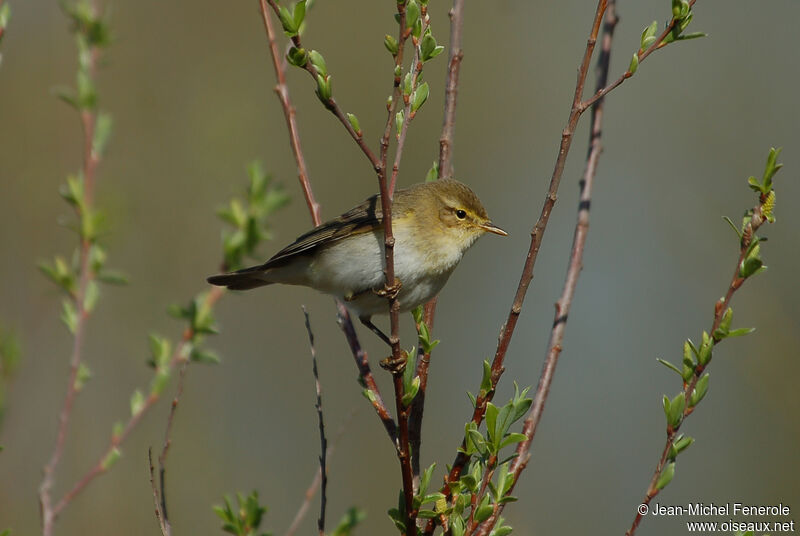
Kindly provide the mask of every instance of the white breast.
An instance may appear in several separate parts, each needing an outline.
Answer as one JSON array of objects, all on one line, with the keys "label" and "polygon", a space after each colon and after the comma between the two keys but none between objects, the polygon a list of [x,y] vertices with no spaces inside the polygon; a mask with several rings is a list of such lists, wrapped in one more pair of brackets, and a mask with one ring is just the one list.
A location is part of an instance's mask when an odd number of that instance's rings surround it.
[{"label": "white breast", "polygon": [[[388,313],[388,301],[371,291],[384,286],[384,263],[383,232],[361,234],[334,243],[319,252],[308,273],[310,286],[316,289],[339,297],[359,316]],[[394,258],[395,262],[395,277],[400,280],[402,286],[398,299],[401,311],[407,311],[431,299],[440,291],[463,255],[462,249],[450,247],[443,248],[415,247],[412,236],[398,228],[395,234]],[[439,268],[434,271],[422,267],[434,265]],[[431,250],[426,254],[419,254],[425,250]],[[343,266],[348,266],[345,270],[339,269]]]}]

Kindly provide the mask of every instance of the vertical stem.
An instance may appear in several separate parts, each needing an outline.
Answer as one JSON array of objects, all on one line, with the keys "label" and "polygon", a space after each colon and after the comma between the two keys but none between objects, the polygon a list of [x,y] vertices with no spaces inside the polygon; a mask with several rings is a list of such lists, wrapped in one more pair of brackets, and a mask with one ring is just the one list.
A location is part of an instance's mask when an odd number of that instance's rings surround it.
[{"label": "vertical stem", "polygon": [[440,140],[440,150],[438,164],[439,178],[452,179],[452,155],[456,114],[456,104],[460,67],[463,57],[463,52],[461,47],[462,35],[464,0],[454,0],[452,8],[449,13],[450,19],[450,49],[447,80],[445,88],[445,99],[443,125]]},{"label": "vertical stem", "polygon": [[[92,242],[89,237],[82,236],[80,245],[79,266],[79,287],[73,298],[77,313],[70,363],[67,391],[60,413],[56,441],[50,458],[43,470],[44,475],[39,490],[43,535],[50,536],[58,513],[53,507],[51,494],[55,476],[55,472],[63,454],[70,419],[77,393],[77,379],[84,343],[86,323],[89,313],[85,307],[85,299],[88,286],[95,276],[90,263],[90,253]],[[94,134],[97,116],[95,109],[83,109],[80,114],[84,137],[83,171],[84,187],[83,204],[76,209],[78,218],[93,208],[95,173],[99,160],[99,155],[93,151]],[[95,78],[99,49],[95,46],[90,47],[88,73],[91,79]],[[97,6],[91,3],[91,9],[96,12]]]}]

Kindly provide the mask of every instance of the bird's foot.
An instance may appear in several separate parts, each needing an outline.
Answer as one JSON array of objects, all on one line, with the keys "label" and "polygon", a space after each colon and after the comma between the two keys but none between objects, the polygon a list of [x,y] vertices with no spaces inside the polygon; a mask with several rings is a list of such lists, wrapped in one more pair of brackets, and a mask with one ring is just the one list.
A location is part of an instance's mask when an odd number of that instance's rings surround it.
[{"label": "bird's foot", "polygon": [[402,285],[401,281],[395,277],[393,284],[385,284],[383,288],[377,289],[373,289],[373,291],[376,295],[390,299],[396,299],[401,289]]},{"label": "bird's foot", "polygon": [[402,374],[405,369],[408,359],[408,354],[405,350],[401,350],[401,356],[397,358],[390,356],[380,361],[380,365],[383,369],[389,371],[392,375]]}]

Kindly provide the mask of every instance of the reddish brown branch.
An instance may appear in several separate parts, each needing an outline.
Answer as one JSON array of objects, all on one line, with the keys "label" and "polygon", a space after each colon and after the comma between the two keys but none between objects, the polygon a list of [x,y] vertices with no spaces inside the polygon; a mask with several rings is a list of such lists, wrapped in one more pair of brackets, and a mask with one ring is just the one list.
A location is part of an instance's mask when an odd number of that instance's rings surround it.
[{"label": "reddish brown branch", "polygon": [[[183,392],[185,377],[188,366],[188,359],[182,357],[177,387],[176,394],[171,403],[169,411],[162,450],[158,459],[159,469],[159,489],[154,488],[152,473],[153,471],[152,459],[150,460],[151,480],[155,498],[159,500],[156,505],[156,516],[161,528],[163,536],[170,536],[171,530],[167,509],[165,482],[166,472],[166,460],[171,443],[171,433],[176,410]],[[148,454],[150,457],[150,450]]]},{"label": "reddish brown branch", "polygon": [[[752,218],[743,229],[739,255],[735,267],[734,272],[724,297],[715,302],[713,323],[709,332],[715,345],[722,340],[717,334],[726,310],[729,306],[735,292],[741,287],[745,280],[740,274],[740,269],[747,255],[755,233],[765,220],[763,205],[766,197],[762,196],[753,210]],[[675,426],[667,426],[667,439],[643,500],[640,504],[649,505],[652,500],[660,491],[657,486],[661,474],[669,458],[671,448],[685,419],[694,411],[695,406],[690,406],[688,402],[705,370],[706,370],[712,358],[711,354],[704,365],[698,364],[695,368],[695,372],[690,381],[684,384],[682,393],[687,401],[681,421]],[[626,536],[634,535],[643,516],[638,510],[630,528],[626,531]]]},{"label": "reddish brown branch", "polygon": [[[600,99],[620,85],[626,80],[634,75],[628,68],[620,77],[610,84],[597,89],[594,95],[580,104],[580,108],[583,110],[587,109]],[[673,18],[662,32],[656,39],[647,49],[638,51],[637,53],[639,64],[654,51],[661,48],[667,44],[664,40],[673,30],[678,21]],[[689,7],[692,8],[697,0],[689,0]]]},{"label": "reddish brown branch", "polygon": [[[450,21],[450,49],[445,88],[445,99],[438,165],[438,178],[452,178],[452,152],[456,115],[457,94],[460,68],[464,52],[461,47],[462,37],[464,0],[455,0],[449,13]],[[410,418],[410,438],[412,453],[412,467],[415,483],[419,477],[420,469],[421,430],[423,417],[428,374],[431,354],[419,352],[416,374],[420,379],[419,391],[412,404]],[[438,297],[434,297],[424,308],[424,321],[432,335]]]},{"label": "reddish brown branch", "polygon": [[[131,416],[121,431],[118,435],[112,435],[110,443],[104,452],[90,470],[85,473],[59,501],[52,509],[53,520],[57,517],[70,502],[78,495],[97,477],[107,471],[109,467],[106,462],[111,459],[143,417],[155,404],[161,397],[157,394],[151,392],[145,400],[141,410]],[[176,347],[170,359],[169,369],[172,370],[185,359],[183,355],[186,345],[194,338],[194,332],[188,327],[184,332],[180,342]],[[213,287],[206,296],[205,307],[212,307],[225,292],[221,287]]]},{"label": "reddish brown branch", "polygon": [[[284,64],[281,59],[276,40],[276,35],[269,12],[268,6],[277,12],[277,5],[271,0],[259,0],[261,14],[270,47],[272,62],[278,82],[276,89],[284,111],[290,138],[290,144],[298,166],[299,177],[314,225],[317,226],[321,223],[320,206],[314,199],[310,181],[306,168],[293,108],[286,83]],[[372,393],[371,402],[376,412],[381,419],[393,444],[397,442],[396,426],[383,401],[377,385],[371,372],[366,352],[362,349],[348,311],[337,299],[338,322],[347,339],[363,382],[368,390]],[[333,111],[364,150],[374,167],[376,159],[364,144],[362,137],[355,132],[347,119],[333,102]],[[309,62],[305,68],[312,74],[316,74],[316,70]],[[298,37],[296,46],[300,45]]]},{"label": "reddish brown branch", "polygon": [[[77,382],[84,342],[86,322],[90,312],[85,308],[85,300],[88,287],[96,275],[91,265],[90,256],[92,241],[88,236],[82,236],[80,245],[79,276],[78,290],[73,296],[77,319],[74,331],[73,345],[71,355],[67,391],[59,417],[57,436],[52,454],[43,471],[44,476],[39,489],[39,494],[43,531],[44,536],[52,534],[53,526],[59,511],[57,507],[53,508],[51,495],[56,469],[62,457],[71,415],[78,390]],[[84,193],[83,203],[76,206],[77,215],[79,219],[93,209],[95,173],[100,157],[93,149],[94,134],[97,120],[96,110],[81,110],[81,120],[84,137],[83,173]],[[91,46],[89,53],[88,73],[91,79],[95,78],[97,64],[100,50],[95,46]],[[91,9],[96,11],[96,6],[92,4]]]},{"label": "reddish brown branch", "polygon": [[283,109],[289,133],[289,139],[298,169],[298,177],[314,225],[317,226],[321,223],[320,206],[316,201],[310,184],[308,172],[301,146],[294,108],[291,102],[286,82],[285,71],[277,44],[275,33],[271,19],[268,14],[266,1],[260,0],[262,18],[267,34],[271,57],[277,81],[275,90]]},{"label": "reddish brown branch", "polygon": [[[327,109],[333,113],[339,120],[370,162],[376,173],[380,171],[380,161],[366,144],[363,139],[363,133],[355,131],[350,122],[333,97],[331,97],[323,103]],[[272,44],[275,34],[272,30],[267,13],[267,4],[272,9],[276,16],[278,16],[279,10],[277,3],[273,0],[259,0],[260,2],[262,17],[265,22],[265,26]],[[318,73],[316,68],[309,59],[304,66],[300,66],[309,73],[316,82]],[[296,35],[290,38],[295,47],[299,49],[303,48],[299,35]],[[273,56],[273,63],[277,66],[279,61],[278,56],[277,49],[273,49],[271,44],[271,52]]]},{"label": "reddish brown branch", "polygon": [[440,148],[438,164],[438,177],[447,179],[452,178],[452,155],[456,114],[456,104],[460,67],[463,57],[463,52],[461,46],[462,36],[464,0],[454,0],[452,8],[449,13],[450,19],[450,49],[447,79],[445,90],[445,100],[442,131],[440,139]]},{"label": "reddish brown branch", "polygon": [[[589,219],[592,191],[598,163],[602,150],[601,138],[604,107],[604,100],[599,99],[592,108],[592,123],[587,161],[581,184],[581,191],[570,259],[561,297],[556,304],[556,310],[546,358],[530,411],[523,425],[523,432],[527,439],[518,444],[516,451],[517,455],[512,464],[511,470],[515,484],[530,459],[530,447],[541,418],[561,351],[569,313],[583,263],[583,257],[589,226]],[[607,81],[614,30],[618,21],[615,0],[609,0],[605,19],[601,52],[598,59],[596,88],[604,87]],[[491,525],[501,515],[504,505],[499,504],[486,524]],[[485,534],[484,530],[478,534]]]},{"label": "reddish brown branch", "polygon": [[[491,366],[491,388],[488,392],[479,394],[473,414],[472,421],[479,425],[483,419],[487,404],[493,397],[496,384],[504,371],[503,362],[521,310],[527,290],[533,277],[533,270],[544,233],[553,207],[557,198],[557,193],[577,123],[583,111],[580,107],[584,86],[600,28],[609,0],[599,0],[596,10],[583,58],[580,65],[572,105],[567,123],[562,133],[560,146],[550,184],[540,216],[531,233],[531,241],[521,277],[507,320],[500,332],[496,353]],[[462,449],[457,456],[441,491],[451,498],[449,483],[457,481],[470,458],[463,451],[463,442]],[[537,394],[541,391],[541,405],[545,400],[554,365],[548,374],[546,364]],[[426,534],[433,534],[434,523],[431,519],[426,528]],[[553,353],[557,356],[561,346],[556,346],[548,355]],[[480,527],[490,526],[487,520]],[[554,323],[554,329],[563,322]]]},{"label": "reddish brown branch", "polygon": [[[384,174],[387,167],[388,161],[388,152],[390,137],[397,110],[400,102],[400,86],[402,79],[401,74],[396,74],[393,79],[393,87],[391,97],[391,102],[387,104],[387,119],[385,125],[383,134],[380,140],[380,159],[381,167]],[[409,34],[406,30],[406,22],[405,3],[397,2],[397,9],[399,18],[398,25],[398,51],[395,57],[395,72],[402,69],[403,63],[405,44]]]}]

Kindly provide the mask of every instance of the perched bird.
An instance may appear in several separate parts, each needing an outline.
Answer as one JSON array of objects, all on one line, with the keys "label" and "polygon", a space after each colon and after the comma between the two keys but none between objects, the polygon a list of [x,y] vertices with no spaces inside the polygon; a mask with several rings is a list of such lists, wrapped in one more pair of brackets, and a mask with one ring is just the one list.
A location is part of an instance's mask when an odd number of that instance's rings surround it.
[{"label": "perched bird", "polygon": [[[207,278],[209,283],[235,290],[246,290],[275,283],[307,286],[339,298],[357,315],[362,322],[388,342],[388,338],[369,321],[372,315],[389,313],[388,301],[385,296],[384,257],[384,236],[380,196],[374,195],[353,209],[307,232],[263,264]],[[491,222],[480,200],[469,187],[455,180],[443,179],[413,186],[395,192],[392,207],[392,229],[395,240],[394,253],[395,278],[401,283],[397,298],[401,311],[408,311],[436,296],[445,284],[464,254],[478,238],[487,232],[507,236],[506,232]]]}]

